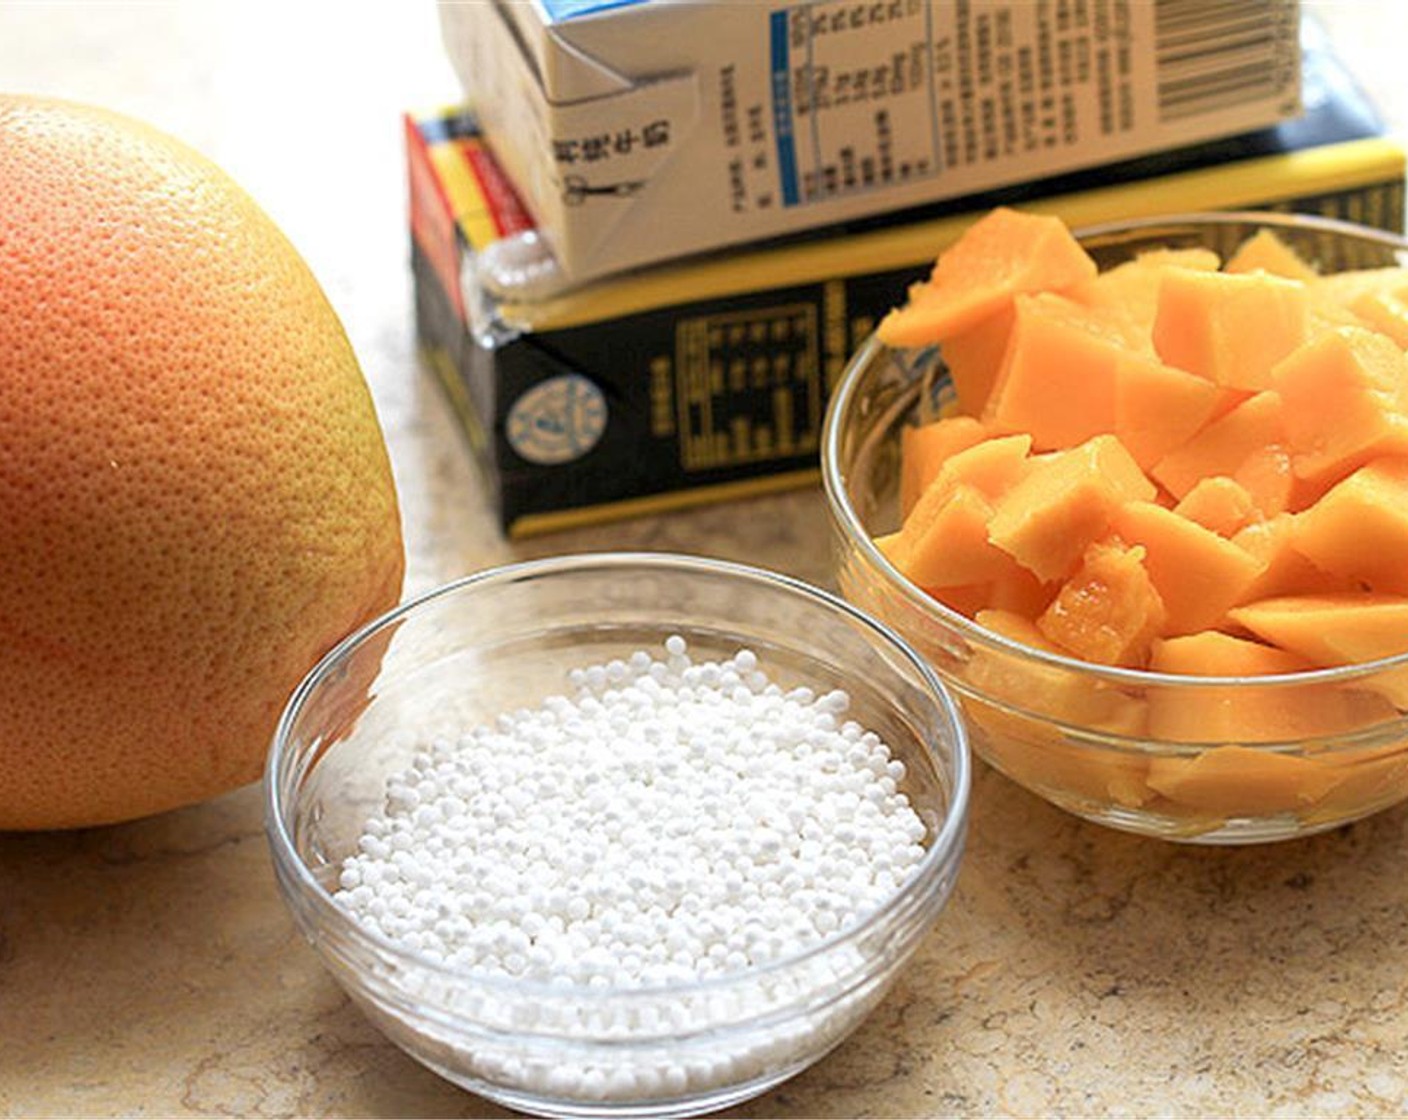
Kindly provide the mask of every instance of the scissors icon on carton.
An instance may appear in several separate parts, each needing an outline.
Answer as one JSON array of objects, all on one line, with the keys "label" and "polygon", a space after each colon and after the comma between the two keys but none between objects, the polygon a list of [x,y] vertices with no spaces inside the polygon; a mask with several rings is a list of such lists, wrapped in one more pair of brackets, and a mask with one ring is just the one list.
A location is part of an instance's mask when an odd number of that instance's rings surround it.
[{"label": "scissors icon on carton", "polygon": [[579,206],[590,196],[628,198],[638,193],[645,184],[645,180],[624,181],[610,184],[590,184],[583,177],[576,175],[567,175],[563,181],[563,199],[568,206]]}]

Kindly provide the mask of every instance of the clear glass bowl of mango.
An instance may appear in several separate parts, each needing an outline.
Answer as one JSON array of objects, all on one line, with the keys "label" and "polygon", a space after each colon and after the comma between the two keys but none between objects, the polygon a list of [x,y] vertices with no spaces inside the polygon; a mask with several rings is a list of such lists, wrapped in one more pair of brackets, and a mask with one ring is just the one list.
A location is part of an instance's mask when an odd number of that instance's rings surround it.
[{"label": "clear glass bowl of mango", "polygon": [[830,399],[821,461],[842,594],[895,628],[929,658],[961,700],[975,750],[996,769],[1064,809],[1110,826],[1170,839],[1225,844],[1277,840],[1328,829],[1408,798],[1408,240],[1366,228],[1313,217],[1238,213],[1169,216],[1071,232],[1056,219],[1001,208],[969,227],[854,357]]}]

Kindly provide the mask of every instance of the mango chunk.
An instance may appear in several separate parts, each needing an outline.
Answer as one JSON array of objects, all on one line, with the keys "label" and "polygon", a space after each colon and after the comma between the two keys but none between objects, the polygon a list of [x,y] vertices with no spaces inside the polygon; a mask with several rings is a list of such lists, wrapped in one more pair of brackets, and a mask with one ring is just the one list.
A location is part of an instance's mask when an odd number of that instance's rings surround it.
[{"label": "mango chunk", "polygon": [[1032,448],[1032,437],[1025,433],[1003,436],[993,436],[955,454],[945,462],[931,485],[941,492],[959,485],[971,485],[990,500],[998,498],[1019,481],[1029,468],[1028,455]]},{"label": "mango chunk", "polygon": [[[1377,592],[1343,592],[1318,595],[1297,595],[1263,600],[1239,606],[1228,612],[1231,620],[1270,643],[1297,654],[1322,667],[1357,664],[1408,652],[1408,597]],[[1408,707],[1408,671],[1398,670],[1364,683],[1382,692],[1401,707]]]},{"label": "mango chunk", "polygon": [[1132,345],[1127,326],[1111,313],[1096,312],[1074,300],[1052,295],[1019,296],[1014,304],[1011,329],[1000,370],[988,396],[982,419],[997,430],[1031,432],[1036,450],[1066,449],[1104,432],[1116,434],[1143,468],[1196,433],[1212,417],[1221,397],[1218,387],[1199,376],[1168,366]]},{"label": "mango chunk", "polygon": [[980,610],[988,606],[991,595],[991,582],[986,582],[940,587],[926,587],[922,588],[927,595],[946,606],[970,619]]},{"label": "mango chunk", "polygon": [[[959,702],[982,756],[1009,778],[1048,797],[1055,803],[1078,811],[1093,806],[1103,810],[1112,804],[1137,809],[1155,798],[1147,783],[1148,759],[1138,752],[1069,741],[1045,719],[1032,718],[995,703],[964,695]],[[1111,693],[1107,697],[1126,706],[1113,708],[1124,718],[1134,722],[1142,711],[1137,701]]]},{"label": "mango chunk", "polygon": [[952,381],[960,410],[975,417],[982,414],[987,405],[1004,359],[1015,316],[1010,305],[943,341],[941,355]]},{"label": "mango chunk", "polygon": [[1262,568],[1261,562],[1233,542],[1172,511],[1148,501],[1129,501],[1115,512],[1110,523],[1115,533],[1127,543],[1141,545],[1146,551],[1145,566],[1166,610],[1164,636],[1185,634],[1218,626]]},{"label": "mango chunk", "polygon": [[1292,280],[1303,281],[1314,281],[1319,277],[1316,269],[1293,249],[1272,229],[1267,228],[1259,231],[1243,242],[1228,260],[1223,270],[1228,273],[1247,273],[1260,271]]},{"label": "mango chunk", "polygon": [[1231,478],[1248,493],[1256,518],[1269,519],[1282,513],[1301,509],[1317,499],[1325,482],[1310,483],[1297,477],[1294,472],[1290,452],[1281,444],[1269,444],[1253,451],[1235,470]]},{"label": "mango chunk", "polygon": [[929,510],[922,500],[911,520],[923,509],[927,518],[911,530],[907,521],[900,535],[903,542],[892,559],[907,578],[922,587],[945,587],[985,582],[1001,572],[1011,563],[1010,558],[988,542],[988,525],[994,511],[988,499],[973,485],[959,484],[948,490],[935,508]]},{"label": "mango chunk", "polygon": [[1270,388],[1272,367],[1303,341],[1307,326],[1307,302],[1304,284],[1265,273],[1234,274],[1170,268],[1163,278],[1152,335],[1156,351],[1164,362],[1200,375],[1222,386],[1255,391]]},{"label": "mango chunk", "polygon": [[[1143,702],[1116,689],[1083,679],[1064,667],[1039,665],[1025,654],[1009,655],[999,650],[977,650],[966,671],[970,681],[984,692],[1018,708],[1064,725],[1100,729],[1113,734],[1138,736],[1146,725]],[[1015,612],[990,608],[979,611],[973,618],[979,625],[1022,646],[1069,656],[1068,652],[1050,642],[1030,618]],[[1051,732],[1029,728],[1025,734],[1048,738]]]},{"label": "mango chunk", "polygon": [[1040,614],[1051,601],[1055,590],[1051,585],[1044,584],[1009,558],[1003,570],[989,580],[974,584],[923,588],[929,595],[971,619],[982,609],[999,609],[1009,611],[1026,618],[1032,618]]},{"label": "mango chunk", "polygon": [[1173,512],[1185,517],[1224,537],[1231,537],[1259,516],[1254,500],[1246,488],[1235,479],[1225,476],[1209,476],[1196,483],[1173,508]]},{"label": "mango chunk", "polygon": [[[1069,741],[1043,720],[1031,718],[971,695],[961,698],[962,709],[983,757],[1009,778],[1048,797],[1052,802],[1078,812],[1091,807],[1103,810],[1113,805],[1139,809],[1156,797],[1146,782],[1149,763],[1146,757],[1136,751]],[[1137,701],[1123,697],[1135,717],[1140,710]]]},{"label": "mango chunk", "polygon": [[1251,523],[1232,536],[1233,542],[1253,556],[1263,565],[1261,571],[1243,591],[1239,601],[1243,603],[1295,593],[1315,593],[1359,590],[1357,583],[1342,576],[1333,575],[1315,566],[1295,545],[1297,514],[1283,513],[1267,520]]},{"label": "mango chunk", "polygon": [[1162,632],[1166,611],[1143,563],[1144,549],[1125,547],[1116,541],[1097,541],[1088,547],[1076,572],[1060,587],[1051,603],[1036,621],[1037,628],[1048,640],[1081,660],[1110,665],[1144,667],[1153,641]]},{"label": "mango chunk", "polygon": [[1386,290],[1364,293],[1350,305],[1350,310],[1367,325],[1391,339],[1402,348],[1408,348],[1408,283],[1398,290]]},{"label": "mango chunk", "polygon": [[1338,822],[1362,816],[1402,800],[1408,793],[1408,753],[1400,743],[1391,747],[1379,749],[1338,751],[1324,756],[1323,763],[1334,768],[1340,780],[1308,810],[1301,815],[1310,826],[1323,821]]},{"label": "mango chunk", "polygon": [[1400,265],[1374,268],[1342,271],[1321,276],[1308,286],[1309,295],[1317,306],[1338,308],[1348,312],[1353,320],[1365,325],[1369,325],[1351,310],[1369,297],[1382,293],[1391,297],[1404,298],[1408,295],[1408,269]]},{"label": "mango chunk", "polygon": [[1147,778],[1149,787],[1180,806],[1227,817],[1251,817],[1298,811],[1322,799],[1343,776],[1320,760],[1237,745],[1225,745],[1203,751],[1192,757],[1156,757],[1150,763]]},{"label": "mango chunk", "polygon": [[[1150,470],[1151,476],[1180,500],[1203,478],[1218,476],[1236,477],[1260,461],[1278,456],[1289,466],[1282,401],[1278,393],[1266,391],[1247,398],[1155,463]],[[1263,511],[1263,516],[1271,516],[1279,510]]]},{"label": "mango chunk", "polygon": [[1113,431],[1145,472],[1175,448],[1187,442],[1212,419],[1224,395],[1218,387],[1198,376],[1135,353],[1126,353],[1117,369]]},{"label": "mango chunk", "polygon": [[1014,318],[1002,365],[982,418],[997,430],[1029,432],[1038,451],[1068,448],[1114,428],[1117,370],[1126,352],[1126,342],[1115,326],[1074,301],[1050,294],[1018,297],[1014,302]]},{"label": "mango chunk", "polygon": [[1175,675],[1229,677],[1276,675],[1303,671],[1313,668],[1313,664],[1300,656],[1282,649],[1229,635],[1217,630],[1207,630],[1157,641],[1151,653],[1150,668],[1156,671]]},{"label": "mango chunk", "polygon": [[[1308,737],[1329,736],[1393,716],[1392,710],[1382,698],[1367,692],[1327,685],[1298,684],[1292,687],[1250,682],[1233,686],[1197,686],[1190,683],[1177,691],[1153,690],[1148,698],[1150,735],[1182,743],[1248,744],[1297,741]],[[1154,671],[1176,675],[1210,677],[1257,677],[1299,672],[1314,668],[1310,662],[1297,654],[1216,631],[1204,631],[1155,643],[1148,666]]]},{"label": "mango chunk", "polygon": [[926,532],[930,524],[958,486],[970,486],[988,500],[993,500],[1010,488],[1028,469],[1027,454],[1031,445],[1030,436],[1019,434],[982,440],[951,454],[941,462],[935,475],[927,484],[914,506],[906,516],[902,530],[913,541]]},{"label": "mango chunk", "polygon": [[1348,327],[1325,332],[1287,356],[1274,370],[1274,384],[1283,404],[1282,422],[1296,475],[1308,479],[1343,475],[1375,455],[1408,453],[1408,356],[1388,338],[1363,329]]},{"label": "mango chunk", "polygon": [[1005,308],[1019,292],[1058,291],[1094,278],[1098,267],[1059,219],[998,207],[973,224],[939,258],[927,282],[911,286],[907,304],[888,313],[876,328],[880,340],[891,346],[921,346],[942,342]]},{"label": "mango chunk", "polygon": [[[1061,727],[1092,728],[1113,736],[1138,737],[1145,728],[1144,702],[1102,682],[1084,680],[1064,669],[1036,664],[1025,654],[1010,655],[998,649],[977,649],[966,671],[974,690],[993,700],[981,700],[964,689],[961,704],[986,757],[1013,780],[1063,799],[1073,795],[1102,805],[1109,802],[1136,808],[1153,797],[1145,781],[1148,763],[1142,752],[1101,749],[1068,741]],[[978,624],[1025,647],[1060,653],[1026,616],[1008,611],[987,608],[976,615]]]},{"label": "mango chunk", "polygon": [[1159,290],[1167,268],[1182,268],[1203,271],[1216,271],[1221,263],[1219,256],[1209,248],[1193,247],[1148,250],[1127,261],[1102,272],[1093,280],[1070,290],[1067,295],[1095,310],[1120,317],[1125,322],[1127,334],[1136,341],[1139,348],[1153,356],[1152,329],[1158,306]]},{"label": "mango chunk", "polygon": [[949,457],[987,438],[992,433],[973,416],[957,415],[941,418],[922,425],[905,427],[901,431],[901,463],[900,496],[902,513],[908,514]]},{"label": "mango chunk", "polygon": [[988,586],[988,598],[982,606],[1016,613],[1026,618],[1034,618],[1042,613],[1050,603],[1055,593],[1055,585],[1042,582],[1032,573],[1014,562],[1011,570],[996,577]]},{"label": "mango chunk", "polygon": [[1105,535],[1113,514],[1126,500],[1152,500],[1156,489],[1115,436],[1099,435],[1074,448],[1031,460],[1030,470],[996,502],[988,534],[992,542],[1045,583],[1065,578],[1075,567],[1089,542]]},{"label": "mango chunk", "polygon": [[1408,456],[1374,460],[1349,475],[1296,518],[1293,537],[1294,547],[1321,570],[1366,584],[1370,590],[1408,595]]}]

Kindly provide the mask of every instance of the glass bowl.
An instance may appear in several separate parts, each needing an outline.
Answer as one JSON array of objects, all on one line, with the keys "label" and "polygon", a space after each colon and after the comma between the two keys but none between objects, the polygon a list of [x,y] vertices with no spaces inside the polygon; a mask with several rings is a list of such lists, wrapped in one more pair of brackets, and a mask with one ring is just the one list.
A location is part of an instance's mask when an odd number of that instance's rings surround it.
[{"label": "glass bowl", "polygon": [[[839,1042],[876,1004],[938,916],[954,885],[964,843],[970,784],[968,750],[956,707],[926,662],[889,630],[833,595],[783,576],[732,564],[676,555],[606,553],[526,562],[470,576],[402,606],[344,641],[315,667],[292,697],[277,729],[265,777],[267,827],[277,881],[299,925],[340,984],[394,1043],[450,1081],[509,1107],[547,1116],[691,1115],[747,1099],[807,1067]],[[924,854],[909,875],[877,908],[802,952],[713,977],[615,990],[526,981],[450,967],[375,932],[334,899],[344,858],[356,851],[365,821],[386,803],[389,777],[405,771],[429,737],[459,733],[567,692],[567,673],[661,647],[676,633],[687,641],[691,658],[725,660],[747,647],[780,688],[845,689],[851,702],[845,718],[877,733],[906,768],[898,786],[925,827]]]},{"label": "glass bowl", "polygon": [[[898,631],[927,658],[960,701],[974,753],[1026,788],[1080,817],[1133,832],[1175,840],[1230,844],[1278,840],[1324,830],[1378,811],[1408,797],[1408,655],[1341,668],[1259,677],[1195,677],[1104,667],[1037,650],[985,629],[911,585],[874,545],[873,537],[898,529],[900,429],[953,407],[953,395],[940,348],[892,350],[872,337],[852,358],[829,402],[821,452],[839,588],[847,599]],[[1408,264],[1408,240],[1337,221],[1293,215],[1224,213],[1171,216],[1089,228],[1076,235],[1103,269],[1157,247],[1209,247],[1226,256],[1248,236],[1268,227],[1323,272]],[[1161,734],[1148,731],[1152,712]]]}]

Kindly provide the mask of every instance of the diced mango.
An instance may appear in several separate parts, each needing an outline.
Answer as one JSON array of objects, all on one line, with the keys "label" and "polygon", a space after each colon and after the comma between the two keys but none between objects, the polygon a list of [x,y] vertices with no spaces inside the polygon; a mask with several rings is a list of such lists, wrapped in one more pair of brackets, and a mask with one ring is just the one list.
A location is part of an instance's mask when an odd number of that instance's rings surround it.
[{"label": "diced mango", "polygon": [[1147,551],[1144,564],[1166,610],[1164,636],[1185,634],[1218,626],[1262,568],[1261,562],[1231,541],[1178,514],[1149,501],[1136,501],[1123,504],[1111,517],[1112,530],[1127,542],[1143,546]]},{"label": "diced mango", "polygon": [[1293,546],[1321,570],[1364,583],[1370,590],[1408,595],[1408,456],[1372,460],[1336,485],[1295,519]]},{"label": "diced mango", "polygon": [[1225,817],[1255,817],[1297,811],[1320,800],[1342,777],[1320,760],[1237,745],[1225,745],[1203,751],[1191,757],[1157,757],[1150,761],[1147,779],[1149,787],[1179,805]]},{"label": "diced mango", "polygon": [[1366,297],[1380,293],[1401,296],[1408,291],[1408,268],[1400,265],[1329,273],[1319,277],[1308,285],[1308,293],[1316,304],[1337,306],[1347,311]]},{"label": "diced mango", "polygon": [[903,570],[903,566],[907,559],[910,545],[908,540],[904,537],[901,531],[896,531],[876,536],[873,541],[878,550],[898,569]]},{"label": "diced mango", "polygon": [[1317,482],[1313,484],[1300,479],[1295,475],[1289,450],[1282,445],[1270,444],[1254,450],[1235,470],[1231,478],[1248,493],[1256,518],[1269,519],[1285,512],[1298,510],[1314,501],[1321,492],[1322,484]]},{"label": "diced mango", "polygon": [[1408,356],[1389,339],[1367,330],[1349,327],[1322,333],[1289,355],[1274,371],[1274,384],[1283,404],[1282,421],[1296,474],[1302,478],[1340,477],[1377,454],[1408,453]]},{"label": "diced mango", "polygon": [[1222,386],[1257,391],[1270,388],[1272,367],[1304,340],[1307,324],[1307,300],[1303,284],[1265,273],[1235,274],[1169,268],[1161,285],[1152,338],[1157,352],[1164,362],[1200,375]]},{"label": "diced mango", "polygon": [[1081,660],[1110,665],[1142,667],[1146,664],[1151,643],[1162,632],[1166,610],[1143,564],[1143,548],[1127,548],[1115,541],[1096,541],[1088,547],[1076,572],[1061,586],[1052,602],[1036,621],[1037,628],[1048,640]]},{"label": "diced mango", "polygon": [[924,591],[932,597],[971,619],[981,610],[998,609],[1013,612],[1025,618],[1033,618],[1040,614],[1050,602],[1055,592],[1054,586],[1041,583],[1030,573],[1008,558],[1006,569],[992,579],[977,583],[940,587],[936,586],[924,587]]},{"label": "diced mango", "polygon": [[1350,305],[1350,310],[1367,325],[1391,339],[1402,348],[1408,348],[1408,283],[1396,291],[1387,290],[1364,293]]},{"label": "diced mango", "polygon": [[[1082,679],[1068,668],[1040,664],[1025,653],[1010,654],[996,649],[978,649],[964,675],[983,692],[1019,709],[1064,726],[1102,730],[1117,735],[1139,735],[1145,726],[1143,702],[1113,687]],[[1011,611],[988,609],[977,612],[974,620],[981,626],[1022,646],[1070,656],[1046,638],[1029,618]],[[1051,732],[1028,729],[1027,734],[1047,738]]]},{"label": "diced mango", "polygon": [[1114,423],[1113,430],[1141,468],[1147,471],[1173,449],[1185,443],[1213,418],[1223,394],[1216,386],[1200,377],[1164,364],[1155,358],[1127,352],[1116,371]]},{"label": "diced mango", "polygon": [[1097,273],[1096,265],[1059,219],[998,207],[973,224],[939,257],[927,283],[912,285],[906,305],[887,313],[876,331],[881,340],[891,346],[920,346],[943,342],[1005,308],[1019,292],[1058,291],[1092,279]]},{"label": "diced mango", "polygon": [[[1393,715],[1380,696],[1327,684],[1316,685],[1245,682],[1230,686],[1189,684],[1176,690],[1153,689],[1148,699],[1150,735],[1181,743],[1251,744],[1285,742],[1337,734]],[[1314,668],[1305,658],[1287,651],[1213,630],[1155,642],[1149,666],[1153,671],[1184,676],[1249,678],[1300,672]]]},{"label": "diced mango", "polygon": [[1014,562],[1011,571],[998,576],[988,586],[988,597],[982,607],[1011,611],[1028,618],[1034,618],[1043,612],[1051,601],[1055,593],[1055,585],[1042,582],[1032,573]]},{"label": "diced mango", "polygon": [[997,430],[1030,432],[1035,449],[1043,451],[1070,447],[1114,428],[1117,373],[1127,345],[1122,335],[1099,315],[1062,296],[1045,294],[1019,297],[1014,301],[1014,320],[1001,368],[982,418]]},{"label": "diced mango", "polygon": [[[1346,592],[1329,594],[1285,596],[1242,605],[1228,612],[1231,620],[1270,643],[1300,655],[1316,665],[1326,667],[1357,664],[1408,652],[1408,596],[1369,592]],[[1380,691],[1401,707],[1408,707],[1408,670],[1397,670],[1380,678],[1365,679],[1364,686]]]},{"label": "diced mango", "polygon": [[1041,295],[1017,297],[1007,347],[982,417],[993,429],[1031,432],[1037,450],[1066,449],[1100,433],[1115,433],[1143,468],[1149,466],[1169,450],[1191,437],[1212,415],[1221,397],[1217,386],[1198,376],[1166,365],[1133,347],[1125,325],[1111,312],[1095,311],[1063,296]]},{"label": "diced mango", "polygon": [[956,415],[938,419],[925,424],[901,428],[901,463],[900,496],[902,514],[908,514],[949,457],[985,439],[992,433],[973,416]]},{"label": "diced mango", "polygon": [[928,510],[922,500],[910,521],[923,509],[929,516],[912,530],[908,520],[900,535],[904,541],[902,549],[893,559],[903,574],[914,583],[924,587],[945,587],[985,582],[1006,569],[1011,559],[988,541],[988,526],[993,514],[993,506],[976,487],[960,484],[947,491],[935,509]]},{"label": "diced mango", "polygon": [[992,608],[979,611],[975,619],[980,625],[1003,637],[1023,645],[1050,653],[1068,654],[1045,636],[1031,618],[1014,611]]},{"label": "diced mango", "polygon": [[1105,534],[1114,511],[1129,499],[1151,500],[1156,490],[1115,436],[1101,434],[1070,450],[1031,460],[1030,470],[996,503],[989,532],[991,541],[1044,582],[1064,579],[1074,568],[1089,543]]},{"label": "diced mango", "polygon": [[[1254,746],[1326,738],[1392,720],[1408,703],[1408,669],[1288,686],[1267,677],[1369,661],[1408,650],[1408,268],[1324,276],[1270,230],[1244,242],[1223,268],[1208,250],[1154,252],[1096,276],[1089,258],[1049,221],[1000,210],[972,227],[880,331],[894,345],[940,344],[967,418],[948,433],[986,434],[958,448],[936,433],[904,437],[903,530],[876,543],[927,592],[1027,651],[976,641],[964,649],[939,636],[923,649],[963,675],[962,702],[979,749],[1003,771],[1068,806],[1123,804],[1210,829],[1236,818],[1291,812],[1307,822],[1336,820],[1408,795],[1408,753],[1397,744],[1345,751],[1330,742],[1321,756]],[[1225,685],[1194,680],[1130,693],[1119,679],[1042,662],[1032,649],[1096,665],[1138,666],[1168,677],[1236,677]],[[1142,735],[1188,744],[1188,754],[1156,758],[1119,741]],[[1110,737],[1105,744],[1081,741],[1086,730]]]},{"label": "diced mango", "polygon": [[1274,230],[1267,228],[1259,231],[1243,242],[1228,260],[1223,270],[1228,273],[1246,273],[1260,271],[1288,279],[1300,281],[1315,281],[1318,276],[1316,269],[1287,244]]},{"label": "diced mango", "polygon": [[[1141,807],[1155,798],[1146,781],[1148,758],[1137,751],[1069,741],[1045,719],[1035,718],[972,695],[964,695],[959,700],[976,748],[984,758],[1009,778],[1050,798],[1055,803],[1077,811],[1094,807],[1102,810],[1113,804],[1133,809]],[[1127,707],[1114,709],[1132,721],[1143,711],[1136,700],[1111,694],[1109,698],[1122,700]]]},{"label": "diced mango", "polygon": [[[1211,272],[1223,267],[1219,255],[1214,250],[1202,246],[1166,247],[1141,250],[1129,264],[1156,269],[1179,268]],[[1150,307],[1148,322],[1152,325],[1153,313],[1156,308],[1156,304]],[[1122,265],[1109,271],[1117,272]]]},{"label": "diced mango", "polygon": [[1209,476],[1196,483],[1173,508],[1173,512],[1185,517],[1224,537],[1231,537],[1260,515],[1248,490],[1234,479],[1227,476]]},{"label": "diced mango", "polygon": [[1318,800],[1311,809],[1302,814],[1302,818],[1310,827],[1322,821],[1337,823],[1363,816],[1397,802],[1408,796],[1408,750],[1400,743],[1387,748],[1362,750],[1339,750],[1324,756],[1322,761],[1339,775],[1339,781]]},{"label": "diced mango", "polygon": [[[1156,797],[1147,784],[1148,758],[1137,751],[1099,744],[1070,742],[1044,720],[1033,718],[970,695],[962,697],[960,703],[978,751],[1001,772],[1015,781],[1048,797],[1054,803],[1077,812],[1090,809],[1105,810],[1111,805],[1134,809],[1143,807]],[[1128,709],[1120,712],[1132,719],[1142,710],[1137,701],[1124,697]]]},{"label": "diced mango", "polygon": [[1314,593],[1347,591],[1360,589],[1353,581],[1328,573],[1317,567],[1296,548],[1294,543],[1297,514],[1283,513],[1266,520],[1249,524],[1233,536],[1233,542],[1255,557],[1262,565],[1261,571],[1243,591],[1239,601],[1243,603],[1295,593]]},{"label": "diced mango", "polygon": [[[1221,475],[1235,478],[1248,463],[1269,454],[1268,449],[1279,449],[1284,457],[1286,440],[1282,401],[1277,393],[1268,391],[1254,395],[1205,427],[1190,439],[1155,463],[1150,471],[1152,477],[1181,500],[1202,478]],[[1263,516],[1272,516],[1277,511],[1263,511]]]},{"label": "diced mango", "polygon": [[943,341],[940,354],[950,374],[960,410],[975,417],[982,414],[990,397],[1005,355],[1014,319],[1014,309],[1009,305],[1001,310],[982,319],[973,325]]},{"label": "diced mango", "polygon": [[943,587],[928,587],[922,588],[930,597],[971,619],[980,610],[988,607],[992,596],[992,584],[988,582]]},{"label": "diced mango", "polygon": [[[980,699],[965,689],[960,702],[982,751],[1002,772],[1029,787],[1060,796],[1086,798],[1097,804],[1111,802],[1135,808],[1152,797],[1145,782],[1147,758],[1139,751],[1103,750],[1066,741],[1062,727],[1089,729],[1117,737],[1137,737],[1144,731],[1144,703],[1103,682],[1084,680],[1061,667],[1038,664],[1025,653],[1009,654],[997,648],[980,648],[975,651],[965,673],[974,690],[992,700]],[[978,624],[1022,646],[1060,654],[1027,617],[1008,611],[989,609],[976,615]]]},{"label": "diced mango", "polygon": [[1126,324],[1127,332],[1141,350],[1154,354],[1152,331],[1158,305],[1159,289],[1168,268],[1182,268],[1203,271],[1217,271],[1221,260],[1213,250],[1195,247],[1184,249],[1161,249],[1145,251],[1134,258],[1102,272],[1093,280],[1070,290],[1070,297],[1094,309],[1119,316]]},{"label": "diced mango", "polygon": [[994,500],[1012,486],[1028,469],[1027,455],[1031,442],[1029,435],[1019,434],[982,440],[950,455],[940,463],[936,474],[928,483],[911,510],[906,514],[902,530],[911,545],[928,532],[932,522],[948,502],[954,490],[961,486],[970,487],[988,501]]},{"label": "diced mango", "polygon": [[877,545],[908,580],[926,589],[957,588],[975,584],[1020,583],[1024,574],[1011,557],[994,547],[988,540],[988,525],[993,513],[992,500],[1004,493],[1025,470],[1030,439],[1026,434],[986,439],[951,455],[942,464],[897,533],[877,540]]},{"label": "diced mango", "polygon": [[1264,644],[1234,637],[1217,630],[1207,630],[1157,641],[1152,650],[1150,667],[1156,671],[1175,675],[1224,677],[1263,676],[1298,672],[1313,668],[1311,663],[1298,655]]},{"label": "diced mango", "polygon": [[961,485],[972,486],[990,500],[997,499],[1020,480],[1029,468],[1028,455],[1032,447],[1031,435],[1020,433],[1015,435],[994,436],[956,453],[945,462],[931,485],[941,493]]}]

